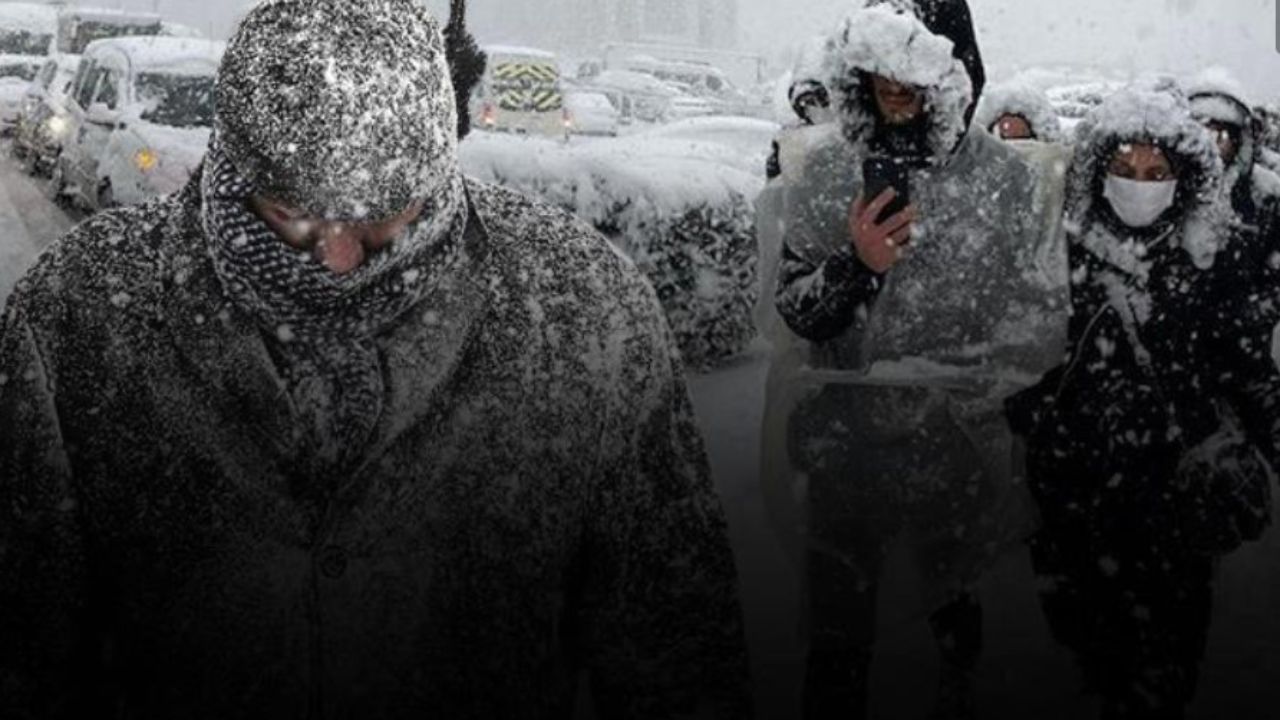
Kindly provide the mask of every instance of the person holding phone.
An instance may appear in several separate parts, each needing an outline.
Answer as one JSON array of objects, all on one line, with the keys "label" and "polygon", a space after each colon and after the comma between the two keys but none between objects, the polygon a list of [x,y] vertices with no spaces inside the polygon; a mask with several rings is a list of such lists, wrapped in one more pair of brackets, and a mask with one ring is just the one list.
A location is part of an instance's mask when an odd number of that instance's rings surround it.
[{"label": "person holding phone", "polygon": [[969,9],[965,0],[864,0],[827,40],[827,84],[839,120],[811,146],[786,189],[782,212],[783,254],[776,291],[777,310],[793,333],[807,341],[807,391],[796,392],[786,431],[789,460],[801,504],[807,652],[804,717],[866,717],[879,580],[890,549],[899,537],[909,538],[923,590],[921,615],[927,615],[943,659],[938,717],[973,717],[973,681],[982,645],[982,616],[973,589],[1001,548],[1012,547],[1029,532],[1028,500],[1014,478],[1013,440],[1002,414],[1002,399],[1061,360],[1066,299],[1065,251],[1053,231],[1055,208],[1041,191],[1061,178],[1041,175],[1008,146],[970,123],[986,79]]}]

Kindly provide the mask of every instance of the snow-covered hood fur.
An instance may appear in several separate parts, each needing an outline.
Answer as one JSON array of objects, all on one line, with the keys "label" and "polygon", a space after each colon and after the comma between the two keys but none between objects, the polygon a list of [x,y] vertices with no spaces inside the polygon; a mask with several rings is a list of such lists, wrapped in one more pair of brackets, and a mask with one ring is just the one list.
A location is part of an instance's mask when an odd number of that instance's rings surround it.
[{"label": "snow-covered hood fur", "polygon": [[227,49],[217,80],[215,131],[239,173],[264,194],[316,216],[367,221],[395,217],[416,201],[458,188],[457,121],[454,93],[439,23],[415,0],[267,0],[253,9],[242,22]]},{"label": "snow-covered hood fur", "polygon": [[975,125],[992,133],[997,122],[1006,115],[1020,116],[1028,122],[1037,140],[1049,143],[1061,143],[1065,140],[1060,121],[1046,94],[1033,86],[1017,82],[1011,82],[992,86],[987,90],[978,106],[974,120]]},{"label": "snow-covered hood fur", "polygon": [[1213,121],[1240,128],[1240,141],[1237,156],[1225,172],[1223,187],[1237,207],[1249,204],[1256,207],[1280,197],[1280,177],[1270,170],[1258,165],[1261,151],[1260,137],[1261,133],[1260,120],[1253,111],[1253,105],[1247,93],[1237,80],[1224,69],[1212,68],[1194,77],[1188,84],[1187,90],[1193,115],[1201,123]]},{"label": "snow-covered hood fur", "polygon": [[1146,247],[1140,233],[1124,233],[1102,193],[1109,163],[1116,150],[1125,143],[1153,143],[1159,145],[1180,169],[1180,183],[1176,201],[1178,216],[1174,233],[1167,235],[1168,239],[1181,245],[1199,269],[1211,268],[1229,217],[1218,192],[1222,178],[1222,160],[1210,133],[1192,117],[1187,98],[1177,86],[1166,81],[1152,84],[1130,86],[1111,96],[1077,127],[1074,154],[1067,182],[1066,223],[1069,236],[1102,260],[1129,274],[1146,275]]},{"label": "snow-covered hood fur", "polygon": [[848,15],[827,42],[825,75],[847,140],[864,149],[878,126],[874,101],[863,77],[867,74],[879,75],[923,89],[925,97],[924,110],[928,117],[927,158],[934,165],[945,163],[966,135],[985,81],[985,74],[967,3],[963,0],[862,0],[861,7]]}]

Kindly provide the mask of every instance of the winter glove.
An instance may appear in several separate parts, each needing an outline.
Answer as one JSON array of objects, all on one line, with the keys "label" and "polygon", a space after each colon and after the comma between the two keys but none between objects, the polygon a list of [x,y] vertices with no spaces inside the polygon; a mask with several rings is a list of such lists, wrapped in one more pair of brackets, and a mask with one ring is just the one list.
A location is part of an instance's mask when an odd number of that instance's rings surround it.
[{"label": "winter glove", "polygon": [[1207,556],[1220,556],[1232,552],[1245,542],[1259,539],[1271,521],[1271,469],[1256,449],[1234,430],[1225,430],[1209,438],[1184,456],[1178,469],[1175,498],[1184,540],[1192,551]]}]

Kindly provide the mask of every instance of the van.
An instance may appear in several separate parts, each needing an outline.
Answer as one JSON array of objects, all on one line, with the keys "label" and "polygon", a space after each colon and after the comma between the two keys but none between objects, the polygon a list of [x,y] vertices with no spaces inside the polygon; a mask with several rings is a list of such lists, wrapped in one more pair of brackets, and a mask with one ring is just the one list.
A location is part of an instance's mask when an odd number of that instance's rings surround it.
[{"label": "van", "polygon": [[158,37],[135,37],[95,41],[86,47],[67,104],[70,128],[62,152],[54,166],[50,187],[54,198],[68,198],[91,209],[136,203],[181,189],[202,160],[209,141],[213,119],[215,76],[226,44],[205,40]]},{"label": "van", "polygon": [[556,56],[552,53],[530,48],[499,46],[484,47],[488,59],[485,75],[472,97],[471,110],[479,128],[492,131],[542,135],[568,138],[571,122],[564,100],[560,71]]},{"label": "van", "polygon": [[166,35],[165,26],[160,16],[154,13],[132,12],[114,9],[65,6],[58,11],[56,52],[77,55],[83,54],[93,41],[120,37],[151,36]]},{"label": "van", "polygon": [[29,86],[36,77],[51,51],[57,30],[58,12],[55,7],[28,3],[0,3],[0,133],[7,134],[12,132],[24,103]]}]

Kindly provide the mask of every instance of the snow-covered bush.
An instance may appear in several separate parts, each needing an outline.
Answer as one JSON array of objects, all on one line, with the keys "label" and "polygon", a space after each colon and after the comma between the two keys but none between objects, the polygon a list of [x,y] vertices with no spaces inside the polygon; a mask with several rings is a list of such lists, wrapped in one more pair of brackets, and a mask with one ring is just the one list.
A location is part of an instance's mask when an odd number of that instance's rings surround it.
[{"label": "snow-covered bush", "polygon": [[755,252],[754,200],[763,185],[763,170],[770,128],[760,127],[758,135],[764,145],[756,151],[757,136],[747,131],[736,135],[749,147],[734,153],[721,144],[664,132],[570,146],[544,139],[478,133],[462,145],[461,154],[465,171],[476,178],[513,188],[567,209],[593,225],[636,263],[656,290],[690,368],[706,369],[746,348],[755,335],[751,312],[758,293]]}]

